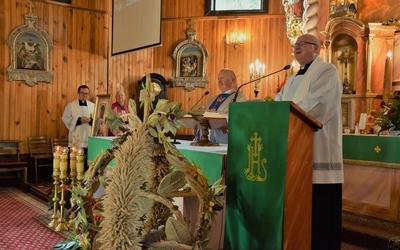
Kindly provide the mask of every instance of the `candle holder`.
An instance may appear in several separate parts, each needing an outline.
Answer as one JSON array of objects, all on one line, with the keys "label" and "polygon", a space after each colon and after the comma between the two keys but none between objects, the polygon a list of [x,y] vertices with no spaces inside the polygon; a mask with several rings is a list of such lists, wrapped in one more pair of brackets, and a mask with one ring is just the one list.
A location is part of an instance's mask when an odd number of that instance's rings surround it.
[{"label": "candle holder", "polygon": [[[261,82],[261,78],[260,80],[256,80],[255,82],[254,93],[256,98],[258,97],[259,91],[259,83]],[[256,79],[261,77],[263,75],[259,74],[255,73],[257,74],[250,74],[250,80],[252,81]]]},{"label": "candle holder", "polygon": [[249,67],[250,69],[250,81],[254,81],[255,83],[254,93],[256,98],[258,97],[259,91],[259,86],[258,86],[262,79],[256,80],[265,74],[265,64],[260,63],[257,58],[257,60],[253,63],[251,63]]},{"label": "candle holder", "polygon": [[66,202],[65,199],[65,185],[67,174],[66,176],[68,165],[68,151],[69,151],[67,147],[63,147],[61,150],[60,161],[60,176],[59,176],[61,183],[60,187],[61,191],[61,198],[59,203],[60,207],[60,216],[58,222],[58,224],[55,230],[58,231],[64,231],[68,230],[68,226],[66,224],[66,220],[64,217],[64,206]]},{"label": "candle holder", "polygon": [[82,183],[84,171],[84,150],[81,148],[77,148],[76,153],[76,163],[77,179],[76,177],[79,186],[82,186]]},{"label": "candle holder", "polygon": [[76,154],[77,148],[73,146],[70,150],[70,174],[71,186],[75,186],[76,184],[76,178],[77,174],[76,169]]},{"label": "candle holder", "polygon": [[71,212],[71,214],[69,216],[69,220],[67,225],[68,229],[72,230],[75,229],[74,218],[75,220],[75,212]]},{"label": "candle holder", "polygon": [[54,155],[53,164],[53,175],[52,175],[54,180],[53,185],[54,183],[54,196],[52,200],[53,202],[53,214],[51,217],[52,219],[48,226],[52,228],[56,228],[58,224],[58,220],[57,211],[59,198],[58,197],[59,177],[60,173],[59,169],[60,161],[60,146],[55,146],[53,150],[54,150],[53,157]]}]

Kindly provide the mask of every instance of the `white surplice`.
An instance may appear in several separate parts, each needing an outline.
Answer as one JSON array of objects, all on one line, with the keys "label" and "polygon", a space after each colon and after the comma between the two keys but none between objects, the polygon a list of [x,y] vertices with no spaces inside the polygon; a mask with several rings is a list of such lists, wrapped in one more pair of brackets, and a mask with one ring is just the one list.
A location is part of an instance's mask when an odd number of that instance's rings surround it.
[{"label": "white surplice", "polygon": [[91,134],[91,126],[87,123],[83,123],[77,126],[76,124],[79,117],[93,117],[94,113],[94,108],[95,104],[86,100],[87,106],[79,106],[79,100],[77,99],[67,104],[63,114],[62,119],[65,125],[69,129],[68,141],[69,139],[68,147],[74,146],[78,146],[83,148],[87,148],[88,142],[88,138]]},{"label": "white surplice", "polygon": [[312,63],[304,75],[297,76],[294,74],[289,78],[284,86],[281,90],[275,97],[275,101],[292,101],[298,105],[317,120],[323,124],[323,128],[314,133],[313,158],[313,184],[336,183],[344,183],[343,172],[342,143],[342,126],[341,105],[342,85],[340,81],[336,67],[332,64],[323,62],[321,58],[317,57]]}]

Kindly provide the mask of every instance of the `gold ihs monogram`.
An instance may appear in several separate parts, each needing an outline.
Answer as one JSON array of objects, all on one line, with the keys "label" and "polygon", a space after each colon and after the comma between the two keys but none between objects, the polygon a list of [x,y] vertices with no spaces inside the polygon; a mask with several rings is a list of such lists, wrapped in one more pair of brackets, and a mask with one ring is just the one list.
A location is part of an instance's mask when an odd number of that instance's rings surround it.
[{"label": "gold ihs monogram", "polygon": [[261,152],[263,149],[263,145],[261,144],[262,138],[258,137],[258,133],[256,132],[255,132],[253,137],[249,138],[251,143],[247,145],[248,155],[248,165],[244,170],[244,174],[246,175],[247,179],[251,181],[264,182],[267,178],[267,171],[265,165],[267,163],[267,159],[265,158],[261,158]]}]

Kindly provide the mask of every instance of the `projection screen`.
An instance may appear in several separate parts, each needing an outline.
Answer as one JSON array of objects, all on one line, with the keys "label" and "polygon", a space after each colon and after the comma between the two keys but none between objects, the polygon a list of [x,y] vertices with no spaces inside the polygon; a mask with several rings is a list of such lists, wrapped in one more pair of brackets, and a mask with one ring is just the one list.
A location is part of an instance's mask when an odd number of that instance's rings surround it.
[{"label": "projection screen", "polygon": [[161,45],[161,0],[113,0],[113,7],[112,38],[112,55],[115,55],[127,52]]}]

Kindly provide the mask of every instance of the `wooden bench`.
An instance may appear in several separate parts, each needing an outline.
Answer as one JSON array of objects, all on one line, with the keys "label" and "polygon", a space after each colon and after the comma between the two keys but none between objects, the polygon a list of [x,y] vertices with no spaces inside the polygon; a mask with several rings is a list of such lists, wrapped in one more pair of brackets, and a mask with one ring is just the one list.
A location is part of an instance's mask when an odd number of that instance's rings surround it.
[{"label": "wooden bench", "polygon": [[1,162],[0,165],[0,172],[18,172],[18,176],[20,181],[20,185],[24,192],[27,192],[27,180],[28,170],[29,164],[26,162]]},{"label": "wooden bench", "polygon": [[38,137],[28,137],[28,145],[31,159],[33,160],[33,164],[35,173],[35,182],[37,185],[39,178],[39,173],[38,175],[39,168],[47,167],[48,168],[53,167],[53,159],[52,148],[50,144],[50,142],[46,136],[40,136]]},{"label": "wooden bench", "polygon": [[20,181],[20,185],[24,192],[27,192],[27,179],[29,163],[27,162],[21,162],[20,159],[20,141],[14,140],[0,140],[0,152],[2,155],[6,154],[11,155],[15,155],[17,160],[18,161],[9,161],[8,159],[4,162],[0,162],[0,172],[18,172],[18,176]]}]

